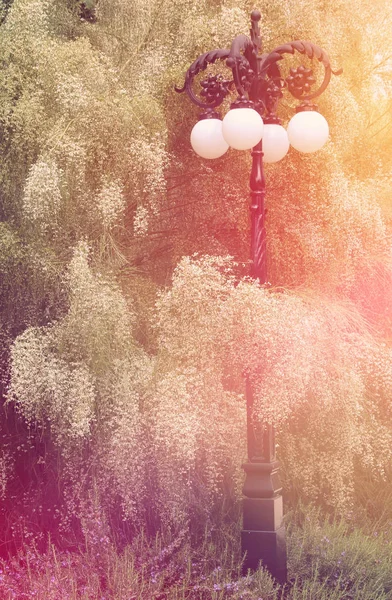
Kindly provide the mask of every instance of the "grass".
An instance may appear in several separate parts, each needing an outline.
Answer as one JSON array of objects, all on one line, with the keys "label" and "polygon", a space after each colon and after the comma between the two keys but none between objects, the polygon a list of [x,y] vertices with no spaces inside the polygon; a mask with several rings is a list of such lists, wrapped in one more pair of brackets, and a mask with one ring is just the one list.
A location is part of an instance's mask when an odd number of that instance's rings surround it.
[{"label": "grass", "polygon": [[[392,530],[377,531],[369,532],[367,527],[362,528],[341,518],[333,519],[322,515],[321,511],[309,508],[299,509],[291,526],[291,532],[288,538],[288,550],[290,558],[290,568],[295,577],[291,598],[326,598],[343,600],[378,600],[392,598]],[[302,595],[295,595],[296,589],[300,589]]]},{"label": "grass", "polygon": [[387,527],[372,533],[344,520],[325,516],[317,509],[308,506],[298,508],[287,516],[287,533],[290,583],[281,588],[263,568],[245,577],[241,577],[241,559],[239,545],[240,521],[224,526],[219,530],[207,529],[197,543],[191,544],[187,529],[174,536],[165,535],[149,541],[142,533],[120,553],[107,541],[79,552],[62,552],[50,544],[45,554],[37,552],[33,547],[27,547],[11,560],[0,562],[0,597],[5,600],[35,599],[40,600],[227,600],[392,600],[392,531]]}]

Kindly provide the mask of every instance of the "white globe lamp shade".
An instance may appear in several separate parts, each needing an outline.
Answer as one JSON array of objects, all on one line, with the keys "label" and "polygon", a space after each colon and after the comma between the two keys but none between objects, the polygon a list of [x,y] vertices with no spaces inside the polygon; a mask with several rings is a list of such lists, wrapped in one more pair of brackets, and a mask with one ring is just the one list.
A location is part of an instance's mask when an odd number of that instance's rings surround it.
[{"label": "white globe lamp shade", "polygon": [[225,116],[222,123],[222,130],[223,136],[227,143],[233,148],[239,150],[245,150],[250,149],[259,143],[263,135],[263,121],[260,115],[252,108],[236,108],[230,110]]},{"label": "white globe lamp shade", "polygon": [[264,124],[263,140],[262,144],[263,156],[263,161],[266,163],[274,163],[279,161],[285,157],[289,149],[290,145],[286,129],[278,124]]},{"label": "white globe lamp shade", "polygon": [[196,123],[192,130],[190,139],[193,150],[200,156],[207,159],[213,159],[221,157],[228,149],[229,147],[222,134],[222,123],[221,119],[211,118],[201,120]]},{"label": "white globe lamp shade", "polygon": [[329,127],[327,121],[321,114],[316,111],[301,111],[292,117],[288,125],[287,131],[290,144],[297,150],[306,153],[314,152],[322,148],[329,136]]}]

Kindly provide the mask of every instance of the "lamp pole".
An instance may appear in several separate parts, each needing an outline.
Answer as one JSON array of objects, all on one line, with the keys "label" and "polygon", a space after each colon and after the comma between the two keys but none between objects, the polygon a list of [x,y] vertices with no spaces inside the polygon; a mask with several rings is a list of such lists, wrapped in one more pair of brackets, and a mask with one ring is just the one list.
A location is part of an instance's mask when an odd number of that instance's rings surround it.
[{"label": "lamp pole", "polygon": [[[250,178],[251,258],[250,275],[263,285],[267,283],[266,234],[265,225],[265,195],[266,189],[263,162],[276,162],[285,156],[290,145],[302,152],[313,152],[322,147],[328,138],[328,124],[311,101],[327,89],[332,73],[338,76],[342,71],[332,71],[328,56],[324,50],[310,42],[297,40],[280,46],[266,54],[262,52],[262,43],[259,26],[261,14],[255,9],[251,14],[250,37],[241,34],[233,40],[230,49],[216,49],[203,54],[194,61],[186,73],[184,86],[175,90],[180,93],[186,92],[192,101],[203,110],[199,121],[191,132],[191,146],[203,158],[211,159],[221,157],[230,146],[238,150],[251,149],[252,163]],[[257,569],[260,561],[281,584],[287,580],[286,542],[283,515],[282,487],[279,476],[279,464],[276,458],[274,426],[261,420],[255,408],[252,380],[248,374],[245,378],[247,420],[247,461],[243,466],[245,473],[243,508],[243,528],[241,534],[241,546],[244,559],[243,573]],[[311,89],[316,82],[312,69],[301,66],[292,69],[286,78],[282,77],[278,63],[284,56],[296,52],[318,61],[324,66],[324,78],[316,91]],[[285,131],[276,113],[278,104],[285,88],[300,104]],[[224,60],[232,73],[232,79],[225,80],[222,75],[209,75],[200,82],[201,89],[198,96],[194,91],[195,77],[218,60]],[[216,109],[233,90],[238,95],[222,122]]]}]

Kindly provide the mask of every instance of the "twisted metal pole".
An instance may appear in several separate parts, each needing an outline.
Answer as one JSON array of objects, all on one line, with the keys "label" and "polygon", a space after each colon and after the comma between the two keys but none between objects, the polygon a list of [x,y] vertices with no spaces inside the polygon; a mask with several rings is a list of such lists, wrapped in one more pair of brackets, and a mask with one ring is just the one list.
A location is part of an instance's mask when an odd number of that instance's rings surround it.
[{"label": "twisted metal pole", "polygon": [[[241,549],[244,556],[243,571],[245,575],[249,569],[254,570],[262,563],[281,584],[287,581],[287,564],[285,530],[283,522],[283,501],[281,493],[282,489],[279,476],[279,464],[276,460],[275,435],[274,427],[259,420],[254,411],[254,396],[250,378],[246,377],[247,444],[248,448],[248,462],[243,465],[246,474],[243,490],[243,528],[241,534]],[[265,197],[266,187],[263,166],[262,140],[252,149],[252,165],[250,178],[251,212],[251,262],[250,275],[262,284],[267,283],[267,267],[265,213]]]}]

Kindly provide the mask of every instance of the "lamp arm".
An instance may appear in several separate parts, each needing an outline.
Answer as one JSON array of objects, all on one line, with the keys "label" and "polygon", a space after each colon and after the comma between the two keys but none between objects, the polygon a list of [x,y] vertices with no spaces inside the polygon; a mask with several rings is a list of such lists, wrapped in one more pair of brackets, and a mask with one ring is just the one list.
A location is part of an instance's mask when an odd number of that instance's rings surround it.
[{"label": "lamp arm", "polygon": [[[257,70],[257,63],[255,49],[255,42],[243,34],[236,37],[232,43],[230,49],[216,49],[200,55],[191,65],[186,73],[185,80],[183,87],[179,87],[175,86],[175,91],[179,93],[186,92],[194,104],[203,109],[211,109],[215,108],[221,104],[234,85],[241,98],[245,98],[245,94],[249,88],[252,80]],[[218,60],[226,60],[226,66],[230,68],[233,76],[233,80],[225,80],[219,76],[211,76],[201,84],[204,89],[201,94],[208,97],[204,103],[193,91],[193,84],[194,78],[211,64],[215,63]]]},{"label": "lamp arm", "polygon": [[344,69],[339,69],[335,71],[332,70],[328,54],[320,47],[308,41],[296,40],[289,43],[279,46],[268,54],[263,56],[260,66],[260,76],[264,79],[271,67],[283,58],[286,53],[294,54],[296,51],[307,56],[311,59],[316,58],[324,67],[324,78],[319,88],[311,93],[307,93],[306,82],[307,78],[310,85],[315,81],[312,76],[311,70],[303,69],[302,74],[303,74],[302,81],[295,82],[293,77],[288,77],[286,81],[290,93],[299,100],[308,101],[321,95],[327,87],[331,78],[331,74],[340,75]]},{"label": "lamp arm", "polygon": [[225,80],[216,76],[210,79],[211,83],[208,90],[209,94],[205,103],[197,97],[192,88],[194,79],[199,73],[218,60],[223,60],[227,59],[230,53],[230,49],[215,49],[199,56],[190,66],[186,73],[184,84],[182,88],[175,86],[175,91],[179,93],[186,92],[194,104],[203,109],[211,109],[215,108],[221,104],[228,93],[230,88],[234,82]]}]

